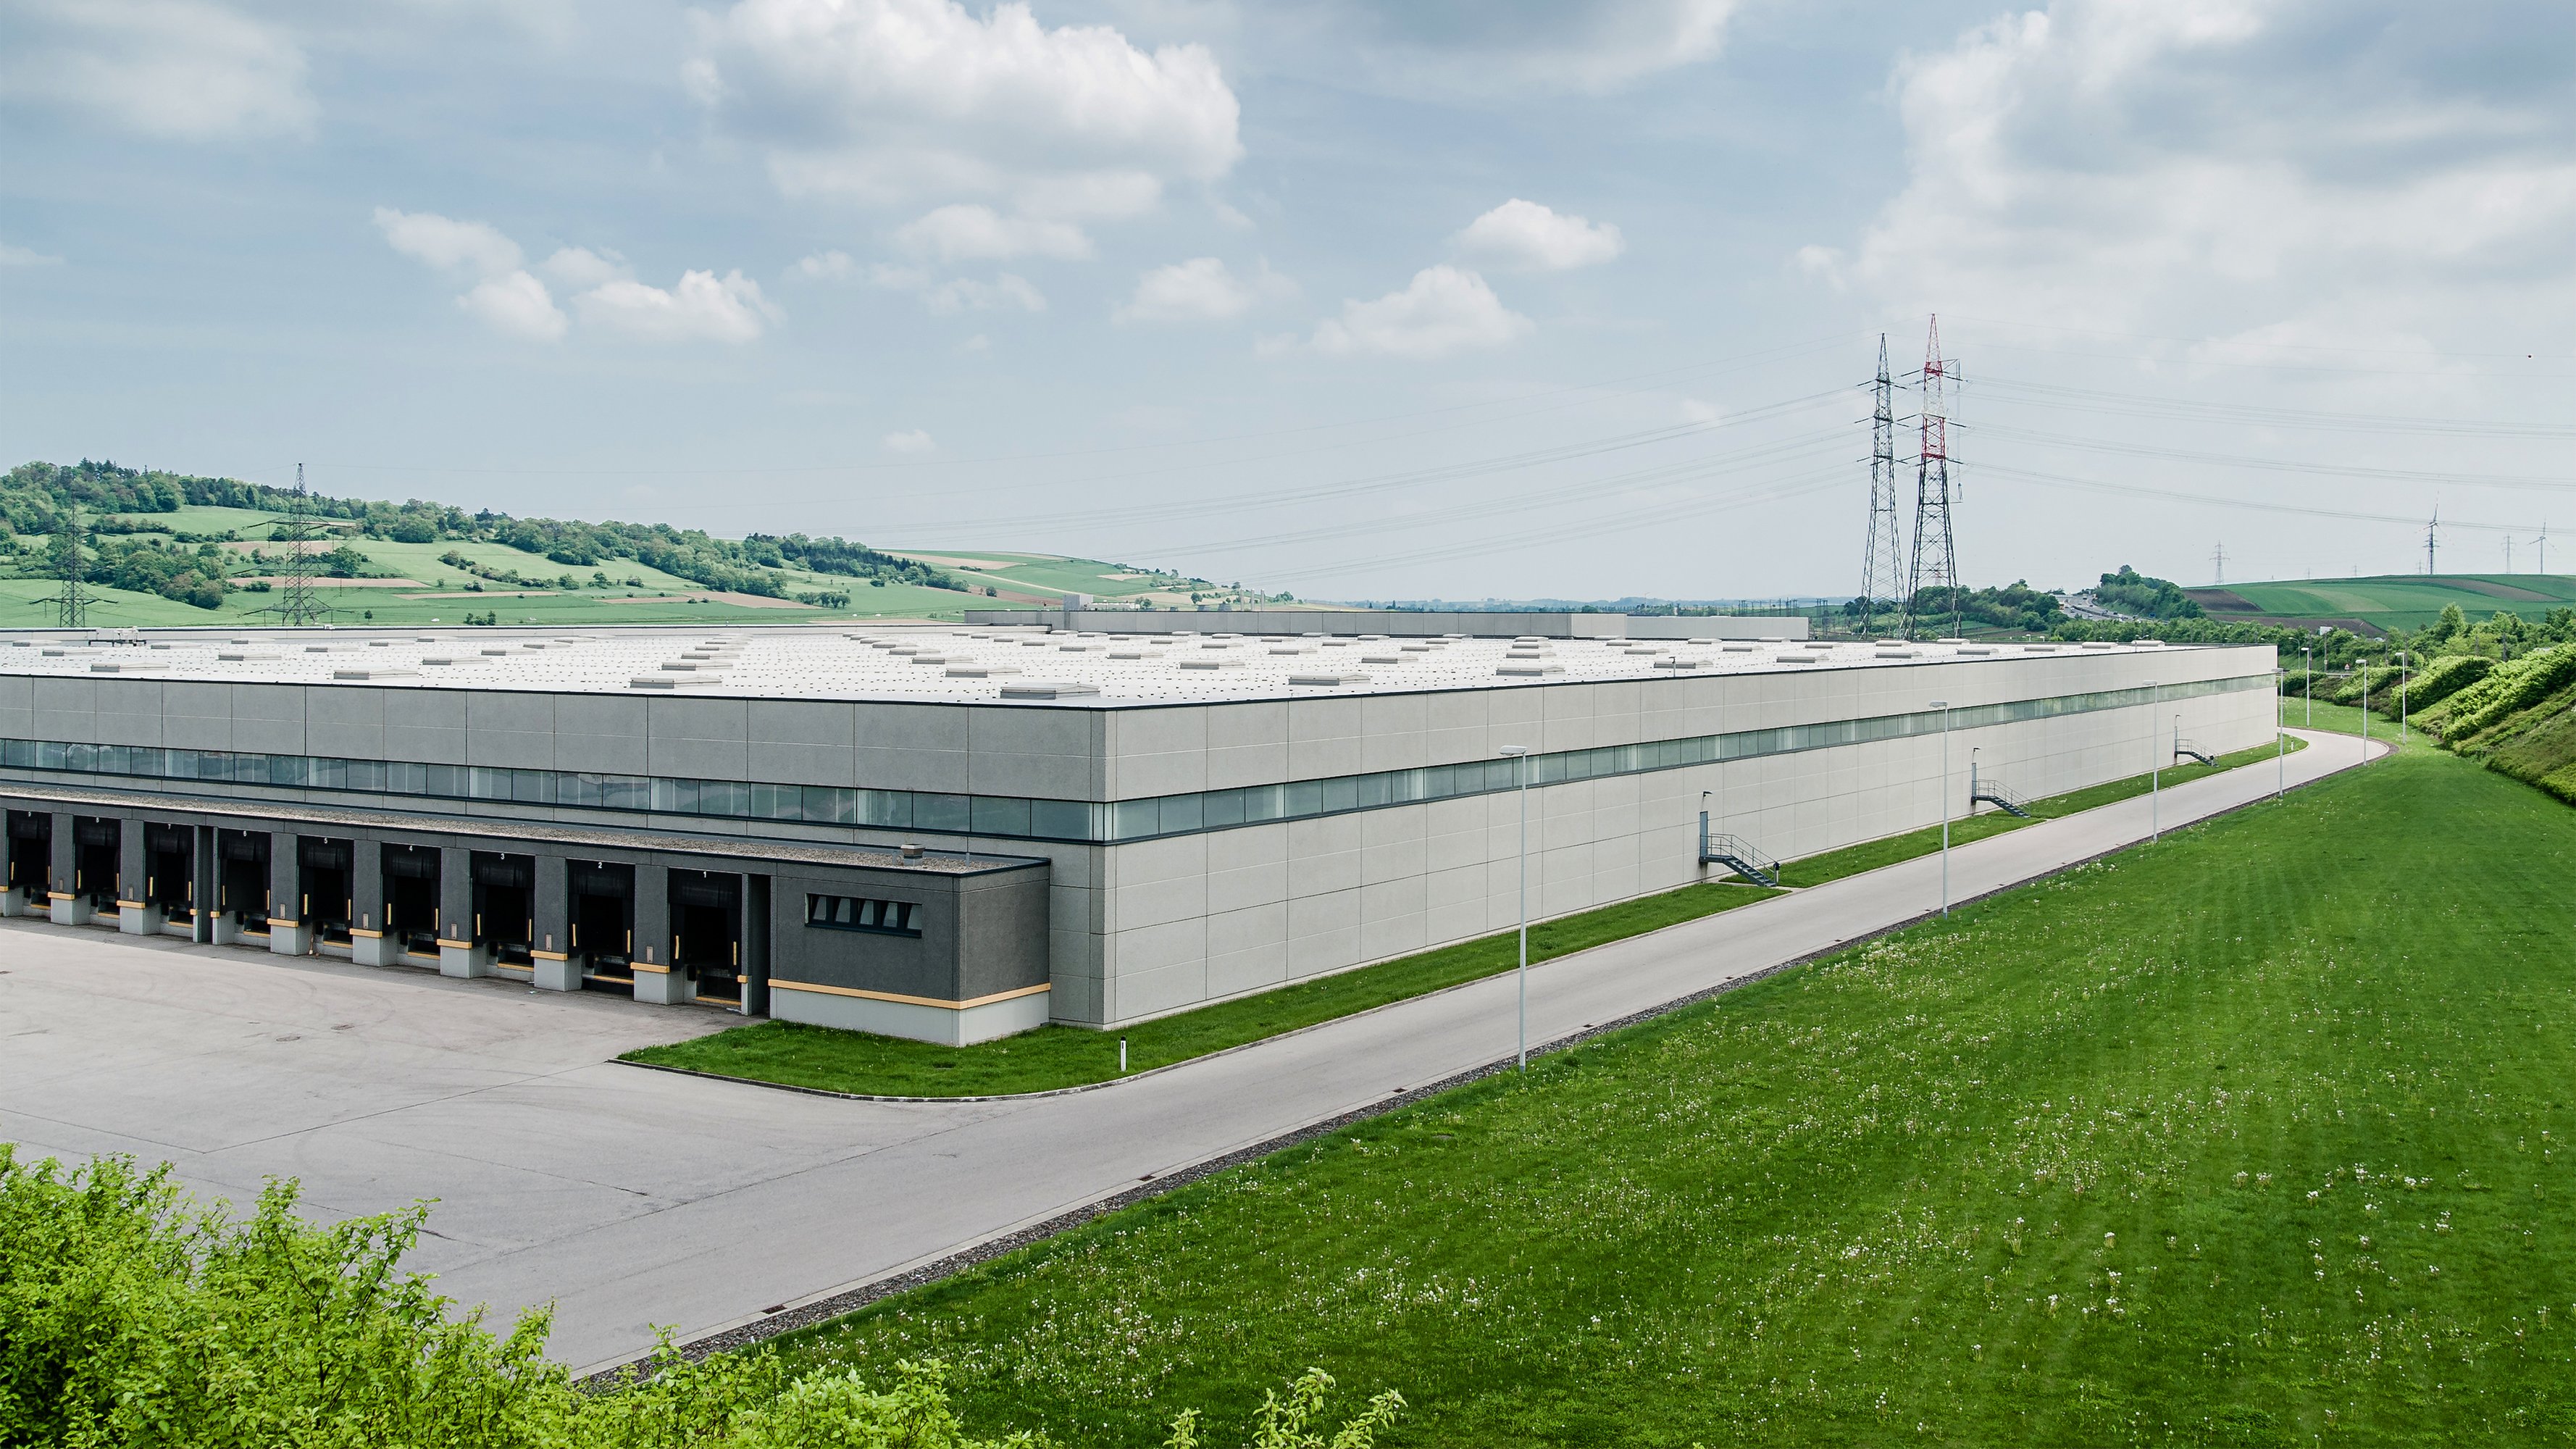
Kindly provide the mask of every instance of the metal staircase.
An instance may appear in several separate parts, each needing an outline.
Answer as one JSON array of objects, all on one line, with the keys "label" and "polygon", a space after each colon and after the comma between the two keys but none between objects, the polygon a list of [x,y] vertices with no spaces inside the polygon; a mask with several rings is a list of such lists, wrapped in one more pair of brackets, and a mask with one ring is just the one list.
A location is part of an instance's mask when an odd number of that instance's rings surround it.
[{"label": "metal staircase", "polygon": [[1724,865],[1734,874],[1766,887],[1778,888],[1780,884],[1780,862],[1757,850],[1741,838],[1731,834],[1710,834],[1707,817],[1703,812],[1700,824],[1700,863]]},{"label": "metal staircase", "polygon": [[1970,812],[1980,803],[1991,804],[2011,815],[2025,819],[2032,818],[2026,799],[1991,777],[1982,777],[1972,768],[1971,792],[1969,798]]},{"label": "metal staircase", "polygon": [[2174,758],[2178,763],[2183,757],[2188,757],[2206,766],[2214,766],[2216,762],[2214,758],[2199,748],[2191,741],[2177,739],[2174,746]]}]

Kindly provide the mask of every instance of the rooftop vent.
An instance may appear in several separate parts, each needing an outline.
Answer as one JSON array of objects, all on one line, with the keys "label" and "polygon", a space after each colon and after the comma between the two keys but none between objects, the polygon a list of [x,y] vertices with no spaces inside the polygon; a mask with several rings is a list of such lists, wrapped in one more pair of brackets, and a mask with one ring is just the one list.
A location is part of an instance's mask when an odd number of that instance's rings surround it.
[{"label": "rooftop vent", "polygon": [[1096,696],[1099,692],[1095,685],[1078,681],[1050,681],[1028,680],[1003,685],[1000,692],[1002,699],[1047,700]]},{"label": "rooftop vent", "polygon": [[981,678],[1014,675],[1021,672],[1016,666],[992,665],[970,662],[961,662],[947,666],[944,677],[955,678]]},{"label": "rooftop vent", "polygon": [[1497,676],[1516,677],[1530,677],[1565,673],[1562,665],[1534,660],[1506,663],[1496,670]]},{"label": "rooftop vent", "polygon": [[1369,676],[1362,673],[1339,672],[1292,673],[1287,682],[1292,686],[1307,686],[1330,687],[1365,684],[1369,682]]},{"label": "rooftop vent", "polygon": [[907,860],[921,860],[924,855],[924,847],[916,842],[905,842],[899,848],[900,858]]}]

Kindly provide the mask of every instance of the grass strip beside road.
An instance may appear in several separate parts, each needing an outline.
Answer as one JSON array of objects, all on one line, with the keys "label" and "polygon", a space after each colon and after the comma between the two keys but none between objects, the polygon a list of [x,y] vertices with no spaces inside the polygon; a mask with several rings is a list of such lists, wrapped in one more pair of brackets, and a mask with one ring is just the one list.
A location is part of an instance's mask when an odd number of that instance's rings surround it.
[{"label": "grass strip beside road", "polygon": [[[2148,794],[2160,784],[2154,776],[2144,774],[2026,803],[2032,817],[2018,818],[1991,806],[1980,807],[1984,813],[1958,818],[1950,824],[1950,842],[1953,848],[2026,826]],[[1941,828],[1937,825],[1788,862],[1783,867],[1781,884],[1793,888],[1811,887],[1937,852],[1941,845]],[[2277,747],[2267,744],[2219,757],[2215,766],[2195,763],[2162,771],[2161,786],[2176,786],[2224,770],[2258,763],[2274,756]],[[2305,742],[2292,737],[2287,743],[2291,753],[2305,748]]]},{"label": "grass strip beside road", "polygon": [[2576,1439],[2576,1028],[2564,943],[2576,934],[2576,811],[2473,763],[2430,752],[2401,754],[1712,1000],[1221,1173],[774,1346],[801,1368],[855,1366],[874,1382],[901,1360],[941,1359],[970,1427],[1033,1426],[1068,1447],[1159,1444],[1168,1404],[1241,1405],[1201,1426],[1207,1443],[1237,1443],[1265,1386],[1314,1365],[1340,1379],[1340,1404],[1395,1387],[1411,1406],[1386,1445],[2037,1445],[2544,1444]]},{"label": "grass strip beside road", "polygon": [[[1516,935],[1506,932],[1107,1032],[1055,1025],[963,1048],[787,1022],[763,1022],[625,1054],[620,1060],[781,1085],[876,1096],[957,1097],[1039,1092],[1096,1084],[1118,1076],[1118,1039],[1128,1040],[1130,1074],[1176,1063],[1501,973],[1517,965]],[[1531,925],[1533,963],[1675,925],[1777,894],[1739,883],[1695,885]],[[1783,884],[1804,888],[1938,851],[1941,831],[1935,826],[1789,863]],[[1996,812],[1953,822],[1953,846],[2148,792],[2149,776],[2139,776],[2031,803],[2032,821]],[[2166,771],[2170,784],[2260,760],[2273,752],[2266,745],[2220,758],[2219,765]]]},{"label": "grass strip beside road", "polygon": [[[962,1048],[784,1022],[752,1024],[692,1040],[630,1052],[623,1060],[823,1090],[894,1096],[971,1096],[1044,1091],[1102,1082],[1118,1076],[1118,1039],[1128,1039],[1130,1074],[1209,1054],[1511,970],[1518,961],[1517,932],[1506,932],[1106,1032],[1052,1025],[1004,1039]],[[1696,919],[1778,894],[1736,885],[1699,884],[1531,925],[1530,954],[1533,963]]]}]

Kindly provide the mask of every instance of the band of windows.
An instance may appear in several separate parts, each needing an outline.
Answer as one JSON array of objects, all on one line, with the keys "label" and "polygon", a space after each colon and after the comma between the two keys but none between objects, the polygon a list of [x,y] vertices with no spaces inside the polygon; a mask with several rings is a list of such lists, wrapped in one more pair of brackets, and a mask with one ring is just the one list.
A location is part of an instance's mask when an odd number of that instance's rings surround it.
[{"label": "band of windows", "polygon": [[922,908],[915,903],[808,893],[808,925],[813,927],[918,937],[922,934],[921,924]]},{"label": "band of windows", "polygon": [[[1498,759],[1109,802],[758,783],[0,738],[0,768],[654,814],[768,821],[1075,843],[1118,843],[1505,791],[1520,784],[1519,760]],[[1933,734],[1943,729],[1943,712],[1937,710],[1531,755],[1529,784],[1541,786]],[[2250,675],[2184,684],[2093,692],[1958,708],[1948,711],[1950,728],[1967,729],[2273,687],[2269,675]]]}]

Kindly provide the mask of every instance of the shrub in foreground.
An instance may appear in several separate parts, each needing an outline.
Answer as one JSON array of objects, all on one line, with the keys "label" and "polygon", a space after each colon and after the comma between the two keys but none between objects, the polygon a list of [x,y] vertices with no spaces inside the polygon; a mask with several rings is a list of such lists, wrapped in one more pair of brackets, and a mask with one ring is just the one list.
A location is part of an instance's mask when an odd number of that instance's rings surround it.
[{"label": "shrub in foreground", "polygon": [[[398,1268],[424,1225],[429,1206],[320,1226],[297,1217],[295,1184],[272,1181],[248,1216],[192,1203],[163,1166],[145,1171],[118,1157],[67,1169],[50,1159],[24,1165],[0,1142],[0,1448],[146,1446],[156,1449],[740,1449],[1009,1449],[1041,1442],[1026,1433],[995,1440],[969,1438],[951,1404],[937,1362],[898,1363],[891,1386],[872,1387],[853,1370],[798,1371],[772,1353],[726,1354],[691,1363],[665,1342],[647,1370],[604,1392],[585,1392],[542,1353],[550,1315],[535,1309],[499,1335],[431,1290],[429,1277]],[[1367,1449],[1402,1404],[1389,1392],[1327,1439],[1308,1431],[1332,1382],[1317,1369],[1263,1408],[1254,1449]],[[1199,1446],[1194,1410],[1172,1423],[1174,1445]]]}]

